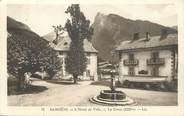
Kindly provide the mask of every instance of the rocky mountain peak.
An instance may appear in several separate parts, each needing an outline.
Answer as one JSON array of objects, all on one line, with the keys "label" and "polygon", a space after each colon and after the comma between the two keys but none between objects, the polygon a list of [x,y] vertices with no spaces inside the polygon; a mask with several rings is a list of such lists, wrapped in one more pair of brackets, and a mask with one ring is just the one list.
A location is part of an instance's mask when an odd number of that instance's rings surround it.
[{"label": "rocky mountain peak", "polygon": [[119,45],[122,41],[133,39],[134,32],[135,33],[139,33],[139,36],[140,38],[145,37],[146,32],[149,32],[151,37],[152,36],[160,35],[161,30],[167,27],[168,33],[175,33],[177,32],[175,29],[168,27],[163,26],[159,24],[154,23],[149,21],[138,20],[134,20],[128,19],[118,15],[114,14],[110,14],[106,15],[102,13],[98,12],[96,16],[93,24],[92,25],[94,29],[94,34],[92,38],[92,42],[94,47],[99,51],[99,56],[101,59],[108,60],[112,60],[112,56],[111,51],[115,49],[115,47]]}]

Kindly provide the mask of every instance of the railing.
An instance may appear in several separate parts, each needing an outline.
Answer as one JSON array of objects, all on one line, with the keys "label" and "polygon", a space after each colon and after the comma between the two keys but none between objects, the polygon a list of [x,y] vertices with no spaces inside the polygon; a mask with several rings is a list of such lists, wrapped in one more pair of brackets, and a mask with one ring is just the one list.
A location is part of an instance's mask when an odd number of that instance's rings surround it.
[{"label": "railing", "polygon": [[168,76],[159,76],[145,75],[123,75],[123,78],[135,78],[133,77],[138,78],[168,78]]},{"label": "railing", "polygon": [[123,61],[125,66],[138,65],[138,60],[136,59],[130,60],[128,59]]},{"label": "railing", "polygon": [[147,59],[147,65],[164,65],[165,63],[165,62],[164,58],[158,58],[156,59]]}]

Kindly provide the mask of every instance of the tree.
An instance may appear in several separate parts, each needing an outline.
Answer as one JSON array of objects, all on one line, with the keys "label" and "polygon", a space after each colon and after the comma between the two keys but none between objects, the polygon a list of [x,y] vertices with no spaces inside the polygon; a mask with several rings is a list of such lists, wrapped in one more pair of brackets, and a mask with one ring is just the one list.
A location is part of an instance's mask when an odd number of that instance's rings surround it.
[{"label": "tree", "polygon": [[65,28],[60,25],[56,25],[58,26],[53,26],[55,34],[56,34],[56,37],[54,41],[53,39],[53,43],[57,45],[58,43],[59,36],[63,34],[65,29]]},{"label": "tree", "polygon": [[83,45],[83,40],[86,39],[91,39],[91,37],[93,33],[93,29],[94,28],[90,27],[90,21],[86,19],[82,11],[81,13],[80,9],[79,4],[71,4],[73,5],[69,6],[65,12],[65,13],[70,14],[71,19],[67,19],[67,21],[65,25],[66,31],[67,29],[68,34],[71,39],[72,40],[70,45],[70,49],[66,58],[66,71],[71,74],[72,74],[74,79],[74,83],[76,83],[79,75],[82,75],[86,68],[86,60],[87,62],[85,55]]},{"label": "tree", "polygon": [[36,34],[35,33],[28,30],[20,29],[8,29],[8,35],[9,33],[7,40],[7,59],[8,73],[9,73],[18,78],[19,81],[18,86],[19,91],[21,88],[21,84],[24,79],[24,73],[27,72],[32,72],[32,73],[41,69],[41,68],[45,68],[43,69],[50,74],[51,78],[60,68],[60,61],[57,56],[57,54],[49,45],[47,41],[46,41]]}]

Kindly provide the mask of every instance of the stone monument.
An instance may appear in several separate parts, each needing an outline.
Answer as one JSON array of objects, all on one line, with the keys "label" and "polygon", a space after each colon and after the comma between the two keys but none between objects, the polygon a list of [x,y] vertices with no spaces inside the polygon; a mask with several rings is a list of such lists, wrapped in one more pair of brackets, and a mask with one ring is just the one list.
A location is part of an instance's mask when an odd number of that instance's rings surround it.
[{"label": "stone monument", "polygon": [[120,106],[131,105],[135,105],[136,103],[135,101],[126,95],[123,91],[117,90],[116,89],[116,79],[115,74],[116,74],[119,72],[115,69],[117,69],[115,65],[115,64],[112,63],[109,68],[110,69],[111,81],[110,86],[110,90],[101,90],[99,94],[91,98],[90,99],[91,102],[94,103],[102,105]]}]

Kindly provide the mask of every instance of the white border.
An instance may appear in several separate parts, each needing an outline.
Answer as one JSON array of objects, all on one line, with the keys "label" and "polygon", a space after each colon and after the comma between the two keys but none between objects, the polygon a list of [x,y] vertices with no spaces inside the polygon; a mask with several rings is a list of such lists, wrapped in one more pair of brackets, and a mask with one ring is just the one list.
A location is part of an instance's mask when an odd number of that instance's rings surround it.
[{"label": "white border", "polygon": [[[128,0],[100,0],[89,0],[91,1],[83,0],[41,0],[12,0],[4,1],[6,0],[1,0],[0,3],[0,51],[1,49],[0,56],[0,114],[7,115],[56,115],[60,114],[67,115],[98,115],[96,114],[105,115],[122,115],[126,116],[128,115],[133,116],[131,115],[152,116],[164,115],[171,116],[184,116],[184,67],[183,69],[184,63],[184,54],[182,54],[184,49],[184,1],[182,0]],[[145,106],[143,107],[148,109],[148,111],[135,111],[105,112],[100,112],[96,111],[88,112],[80,112],[82,111],[75,112],[53,111],[49,111],[50,108],[59,108],[59,106],[41,107],[13,107],[7,106],[7,88],[6,84],[7,80],[6,67],[6,17],[6,4],[68,4],[71,3],[93,4],[167,4],[165,3],[172,4],[176,4],[178,9],[177,8],[178,14],[178,30],[179,56],[179,66],[178,75],[179,79],[178,84],[179,82],[178,91],[178,106]],[[45,111],[42,111],[41,108],[45,108]],[[133,108],[138,108],[138,106],[134,106]],[[66,107],[69,108],[75,108],[75,106],[73,107]],[[103,108],[105,107],[100,107]]]}]

